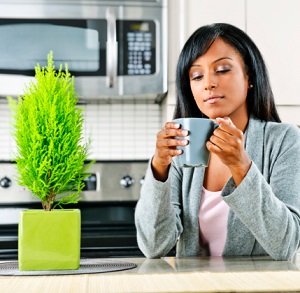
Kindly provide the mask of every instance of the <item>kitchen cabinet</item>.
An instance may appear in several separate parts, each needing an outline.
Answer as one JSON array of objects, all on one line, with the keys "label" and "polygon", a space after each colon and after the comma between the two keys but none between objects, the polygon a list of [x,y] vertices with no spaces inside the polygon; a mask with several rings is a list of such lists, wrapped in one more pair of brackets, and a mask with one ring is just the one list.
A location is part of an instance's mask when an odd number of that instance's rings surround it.
[{"label": "kitchen cabinet", "polygon": [[276,97],[276,104],[281,105],[300,105],[299,91],[294,88],[299,83],[300,73],[300,59],[299,55],[300,49],[300,17],[299,19],[300,4],[300,0],[288,0],[284,1],[280,0],[252,0],[247,2],[247,33],[253,38],[263,55],[268,67],[273,90]]},{"label": "kitchen cabinet", "polygon": [[186,0],[186,39],[198,28],[204,25],[219,22],[223,22],[232,24],[244,30],[245,30],[245,1],[235,0],[225,0],[227,1],[219,0]]},{"label": "kitchen cabinet", "polygon": [[246,27],[247,32],[253,39],[261,51],[268,67],[271,83],[279,113],[283,121],[295,124],[300,125],[300,99],[299,92],[296,88],[300,78],[300,30],[300,19],[298,15],[300,8],[300,1],[296,0],[266,0],[262,1],[258,0],[247,0]]}]

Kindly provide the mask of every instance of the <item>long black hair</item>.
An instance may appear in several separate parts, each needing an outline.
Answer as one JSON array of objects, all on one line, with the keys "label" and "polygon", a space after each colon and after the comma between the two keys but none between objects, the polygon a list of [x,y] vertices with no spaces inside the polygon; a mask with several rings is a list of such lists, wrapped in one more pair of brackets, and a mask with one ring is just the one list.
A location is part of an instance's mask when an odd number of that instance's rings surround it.
[{"label": "long black hair", "polygon": [[262,120],[281,122],[275,105],[274,98],[270,83],[266,66],[262,56],[259,50],[250,37],[242,30],[232,25],[224,23],[216,23],[201,27],[192,34],[185,44],[180,54],[176,71],[176,104],[174,114],[174,118],[187,117],[206,117],[199,109],[195,101],[190,87],[189,72],[192,63],[201,56],[205,54],[216,39],[220,38],[225,42],[230,45],[239,53],[243,60],[247,74],[249,78],[249,83],[253,86],[248,92],[246,101],[247,105],[248,113]]}]

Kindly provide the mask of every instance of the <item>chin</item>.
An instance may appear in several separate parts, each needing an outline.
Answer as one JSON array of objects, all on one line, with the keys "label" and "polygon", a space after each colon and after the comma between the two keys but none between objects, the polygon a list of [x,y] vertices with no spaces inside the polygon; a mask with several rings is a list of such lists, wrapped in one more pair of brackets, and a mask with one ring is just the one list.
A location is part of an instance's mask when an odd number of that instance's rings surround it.
[{"label": "chin", "polygon": [[203,112],[202,112],[204,115],[211,119],[215,119],[219,117],[223,117],[226,116],[221,113],[211,113],[205,112],[207,113]]},{"label": "chin", "polygon": [[222,109],[218,108],[220,109],[214,108],[216,109],[205,109],[206,111],[201,112],[209,118],[212,119],[227,117],[231,114],[231,111],[225,110],[226,109]]}]

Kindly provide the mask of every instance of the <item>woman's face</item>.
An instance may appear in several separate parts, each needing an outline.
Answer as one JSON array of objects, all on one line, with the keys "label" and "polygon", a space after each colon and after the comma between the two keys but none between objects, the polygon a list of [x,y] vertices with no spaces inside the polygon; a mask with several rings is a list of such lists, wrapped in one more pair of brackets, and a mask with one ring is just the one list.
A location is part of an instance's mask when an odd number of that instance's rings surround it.
[{"label": "woman's face", "polygon": [[189,72],[190,84],[193,95],[199,109],[208,117],[214,119],[217,117],[230,117],[232,121],[239,121],[242,117],[248,119],[246,100],[247,92],[249,87],[248,78],[243,60],[234,48],[219,38],[217,38],[206,53],[194,61]]}]

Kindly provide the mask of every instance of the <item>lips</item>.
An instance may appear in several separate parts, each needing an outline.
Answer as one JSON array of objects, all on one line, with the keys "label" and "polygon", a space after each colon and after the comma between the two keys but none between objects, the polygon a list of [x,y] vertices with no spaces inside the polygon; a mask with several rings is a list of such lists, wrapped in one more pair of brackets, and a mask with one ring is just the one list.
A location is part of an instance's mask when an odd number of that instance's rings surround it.
[{"label": "lips", "polygon": [[215,95],[214,96],[210,96],[206,99],[203,101],[209,104],[213,104],[218,102],[220,100],[224,98],[223,96]]}]

